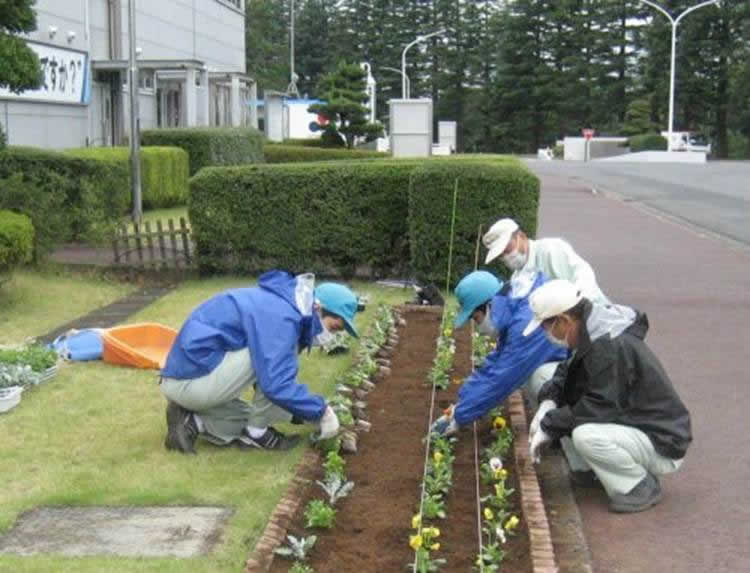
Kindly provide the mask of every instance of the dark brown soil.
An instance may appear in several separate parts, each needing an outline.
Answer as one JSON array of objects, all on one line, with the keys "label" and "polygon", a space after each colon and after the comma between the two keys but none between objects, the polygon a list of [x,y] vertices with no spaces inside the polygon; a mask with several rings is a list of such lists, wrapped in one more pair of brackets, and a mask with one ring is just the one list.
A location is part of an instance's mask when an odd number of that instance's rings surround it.
[{"label": "dark brown soil", "polygon": [[[368,407],[372,429],[369,434],[361,434],[359,454],[347,457],[346,475],[357,484],[351,496],[337,503],[336,523],[332,530],[305,530],[303,513],[309,499],[320,498],[322,492],[316,484],[308,488],[288,533],[298,536],[316,534],[319,538],[309,561],[317,573],[360,573],[403,572],[413,560],[414,554],[408,543],[411,519],[418,509],[424,458],[423,438],[428,424],[430,393],[425,381],[435,353],[435,345],[441,315],[424,312],[413,312],[405,315],[408,324],[400,330],[400,342],[392,359],[392,375],[381,382],[368,398]],[[473,432],[466,430],[461,432],[456,448],[454,483],[447,506],[448,519],[436,522],[441,531],[441,550],[434,555],[449,560],[443,571],[471,571],[478,552]],[[508,543],[510,554],[503,572],[530,572],[525,522],[518,536]],[[458,332],[454,375],[464,377],[470,370],[470,340],[467,329]],[[436,408],[454,402],[458,387],[454,385],[440,394]],[[274,573],[287,573],[291,561],[276,556],[270,571]],[[489,439],[485,423],[482,439]],[[314,479],[320,479],[323,473],[320,469]]]}]

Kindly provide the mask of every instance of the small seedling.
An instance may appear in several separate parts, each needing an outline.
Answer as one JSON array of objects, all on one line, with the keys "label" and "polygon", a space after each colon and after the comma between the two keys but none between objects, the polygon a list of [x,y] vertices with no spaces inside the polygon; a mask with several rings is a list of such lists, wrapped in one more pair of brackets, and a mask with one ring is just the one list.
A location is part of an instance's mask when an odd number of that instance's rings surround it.
[{"label": "small seedling", "polygon": [[274,549],[274,553],[282,556],[296,559],[302,561],[306,559],[308,553],[316,543],[317,539],[315,535],[297,538],[291,535],[287,535],[288,546],[282,546]]},{"label": "small seedling", "polygon": [[306,527],[312,527],[331,528],[334,523],[336,510],[323,501],[321,500],[313,500],[308,503],[304,513],[306,520]]},{"label": "small seedling", "polygon": [[325,480],[327,481],[331,478],[337,476],[343,479],[345,476],[345,469],[346,461],[339,455],[338,451],[329,451],[326,455],[326,460],[323,466],[325,473]]},{"label": "small seedling", "polygon": [[330,505],[334,506],[338,500],[348,496],[349,493],[351,492],[355,485],[353,481],[348,481],[344,482],[340,476],[334,475],[324,482],[316,481],[317,484],[325,491],[328,496]]}]

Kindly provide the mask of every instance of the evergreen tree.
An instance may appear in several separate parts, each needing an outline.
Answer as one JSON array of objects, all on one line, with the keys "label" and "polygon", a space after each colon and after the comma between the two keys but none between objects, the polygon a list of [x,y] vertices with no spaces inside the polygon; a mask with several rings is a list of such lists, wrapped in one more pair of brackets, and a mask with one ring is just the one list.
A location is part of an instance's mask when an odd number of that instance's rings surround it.
[{"label": "evergreen tree", "polygon": [[7,87],[11,92],[18,93],[26,90],[38,88],[42,81],[42,74],[39,60],[35,52],[16,34],[27,33],[36,29],[36,15],[33,8],[35,0],[5,0],[0,3],[0,87]]},{"label": "evergreen tree", "polygon": [[248,73],[253,76],[263,89],[285,90],[290,80],[289,5],[288,0],[246,0],[246,64]]},{"label": "evergreen tree", "polygon": [[368,108],[363,104],[368,101],[366,90],[366,75],[359,65],[340,62],[334,71],[324,76],[321,81],[318,91],[318,95],[325,103],[311,105],[307,111],[326,117],[329,126],[335,126],[336,130],[344,137],[349,148],[353,147],[356,137],[374,138],[382,135],[382,125],[368,122]]}]

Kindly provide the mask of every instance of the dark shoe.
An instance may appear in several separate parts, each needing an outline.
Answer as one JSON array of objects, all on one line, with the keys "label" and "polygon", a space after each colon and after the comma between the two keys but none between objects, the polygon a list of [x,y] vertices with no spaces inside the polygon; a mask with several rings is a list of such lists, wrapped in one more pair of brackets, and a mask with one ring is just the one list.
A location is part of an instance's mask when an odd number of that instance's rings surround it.
[{"label": "dark shoe", "polygon": [[293,416],[290,422],[291,424],[296,425],[303,425],[305,422],[305,420],[297,416]]},{"label": "dark shoe", "polygon": [[289,450],[295,447],[300,442],[300,436],[296,435],[288,436],[278,431],[270,425],[264,434],[259,438],[252,438],[246,433],[237,443],[240,448],[246,448],[270,450]]},{"label": "dark shoe", "polygon": [[663,497],[662,490],[658,478],[647,472],[646,477],[640,482],[627,494],[615,494],[611,496],[610,505],[610,510],[617,513],[633,513],[643,511],[659,503]]},{"label": "dark shoe", "polygon": [[600,484],[599,480],[595,473],[591,470],[585,471],[571,471],[569,473],[571,481],[575,486],[586,488],[595,487]]},{"label": "dark shoe", "polygon": [[174,402],[169,401],[166,409],[167,427],[167,435],[165,441],[165,447],[169,450],[177,450],[183,453],[190,454],[195,454],[194,444],[197,438],[199,432],[194,420],[192,414]]}]

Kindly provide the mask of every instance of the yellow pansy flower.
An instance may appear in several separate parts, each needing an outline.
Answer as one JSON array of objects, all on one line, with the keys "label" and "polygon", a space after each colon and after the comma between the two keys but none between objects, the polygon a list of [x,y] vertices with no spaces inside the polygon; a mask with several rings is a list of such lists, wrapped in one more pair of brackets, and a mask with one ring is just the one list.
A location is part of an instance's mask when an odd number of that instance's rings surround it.
[{"label": "yellow pansy flower", "polygon": [[496,480],[503,480],[507,478],[508,472],[503,468],[499,469],[494,472],[494,476]]},{"label": "yellow pansy flower", "polygon": [[515,529],[518,525],[519,521],[518,517],[514,516],[511,516],[506,523],[504,527],[506,531],[511,531]]},{"label": "yellow pansy flower", "polygon": [[411,522],[412,528],[417,529],[420,527],[421,523],[421,514],[417,514],[412,517],[412,521]]},{"label": "yellow pansy flower", "polygon": [[484,509],[484,515],[485,519],[490,520],[492,520],[494,518],[494,514],[490,507],[488,507]]},{"label": "yellow pansy flower", "polygon": [[436,464],[440,464],[440,463],[443,459],[443,454],[439,451],[435,451],[433,455],[433,459],[435,463]]},{"label": "yellow pansy flower", "polygon": [[430,550],[435,551],[439,550],[440,548],[440,543],[434,543],[430,546]]},{"label": "yellow pansy flower", "polygon": [[423,530],[424,534],[430,537],[439,537],[440,535],[440,530],[436,527],[430,527]]},{"label": "yellow pansy flower", "polygon": [[422,535],[412,535],[409,539],[409,544],[412,549],[416,551],[417,550],[422,547],[423,540]]},{"label": "yellow pansy flower", "polygon": [[498,416],[494,418],[493,423],[493,428],[497,430],[501,430],[505,428],[507,423],[504,417],[500,416]]}]

